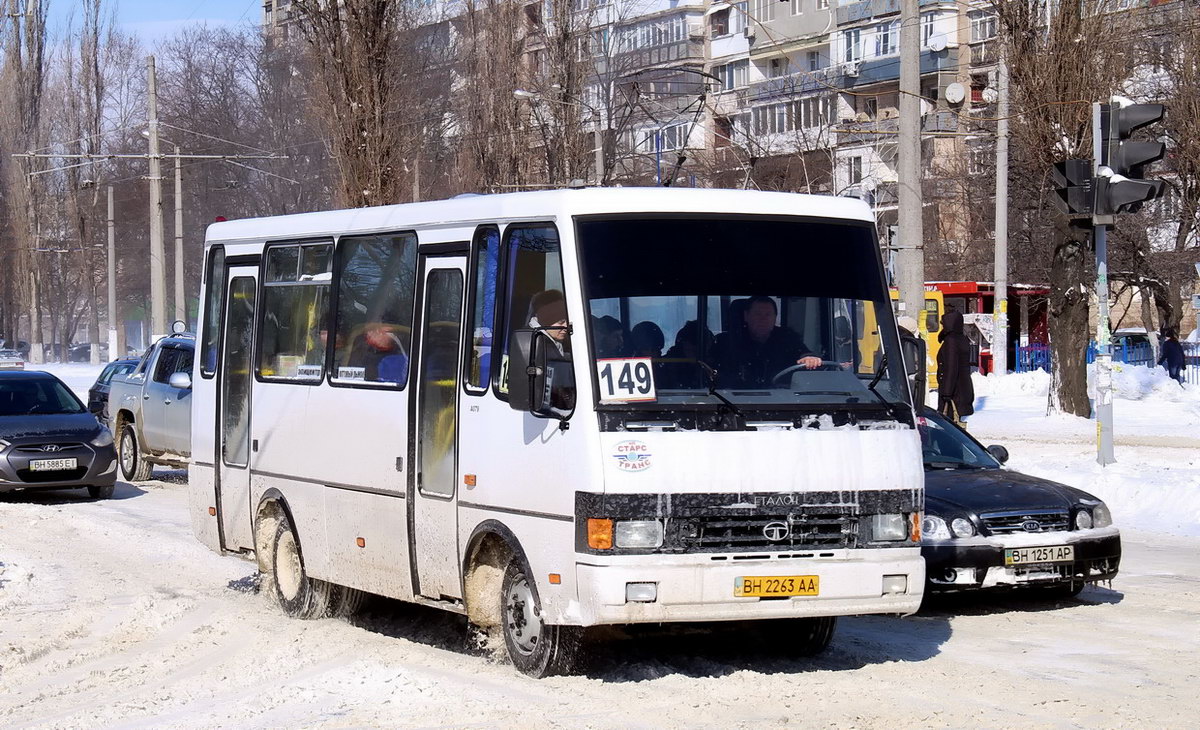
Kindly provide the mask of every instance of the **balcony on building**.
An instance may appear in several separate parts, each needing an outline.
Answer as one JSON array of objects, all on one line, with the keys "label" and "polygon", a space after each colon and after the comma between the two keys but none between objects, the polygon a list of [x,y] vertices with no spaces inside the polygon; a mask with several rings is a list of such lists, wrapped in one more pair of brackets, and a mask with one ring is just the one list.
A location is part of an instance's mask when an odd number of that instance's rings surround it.
[{"label": "balcony on building", "polygon": [[846,81],[846,69],[844,65],[835,65],[812,71],[802,71],[754,82],[749,85],[747,94],[749,101],[756,102],[780,99],[827,90],[838,90],[843,89]]},{"label": "balcony on building", "polygon": [[[901,10],[900,0],[840,0],[836,9],[836,21],[839,26],[870,19],[881,16],[898,14]],[[919,7],[924,7],[942,4],[946,0],[919,0]]]}]

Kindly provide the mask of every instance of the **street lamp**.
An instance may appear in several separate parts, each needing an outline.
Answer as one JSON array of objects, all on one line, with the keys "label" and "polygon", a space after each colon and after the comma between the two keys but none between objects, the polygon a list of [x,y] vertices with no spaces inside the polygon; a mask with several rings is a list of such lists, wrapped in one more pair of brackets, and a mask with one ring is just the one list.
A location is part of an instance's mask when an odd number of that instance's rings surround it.
[{"label": "street lamp", "polygon": [[532,101],[549,101],[567,106],[573,106],[591,111],[594,127],[593,132],[595,148],[594,150],[595,186],[602,186],[604,165],[603,140],[601,125],[601,115],[598,109],[582,102],[553,99],[548,99],[535,92],[523,89],[515,89],[512,94],[515,98]]}]

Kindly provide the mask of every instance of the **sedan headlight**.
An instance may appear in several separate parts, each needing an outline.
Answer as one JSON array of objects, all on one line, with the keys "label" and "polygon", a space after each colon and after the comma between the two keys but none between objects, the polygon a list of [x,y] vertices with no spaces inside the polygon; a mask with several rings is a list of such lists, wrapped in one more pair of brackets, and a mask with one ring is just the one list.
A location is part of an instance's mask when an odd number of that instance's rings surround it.
[{"label": "sedan headlight", "polygon": [[1076,512],[1075,519],[1075,526],[1077,530],[1091,529],[1093,526],[1093,522],[1092,515],[1085,509],[1080,509]]},{"label": "sedan headlight", "polygon": [[878,514],[872,516],[871,525],[872,541],[898,541],[907,539],[909,534],[907,521],[903,514]]},{"label": "sedan headlight", "polygon": [[976,530],[973,524],[970,520],[960,517],[953,520],[951,524],[951,528],[955,536],[961,538],[967,538],[976,535]]},{"label": "sedan headlight", "polygon": [[107,428],[102,428],[99,432],[90,442],[91,445],[97,447],[105,447],[113,445],[114,441],[111,431]]},{"label": "sedan headlight", "polygon": [[948,540],[952,537],[950,531],[944,519],[940,517],[931,515],[926,515],[923,520],[922,525],[922,533],[925,538],[932,540]]},{"label": "sedan headlight", "polygon": [[657,520],[638,520],[634,521],[617,521],[614,526],[614,542],[617,548],[656,548],[662,546],[664,533],[662,521]]},{"label": "sedan headlight", "polygon": [[1097,528],[1107,527],[1112,525],[1112,517],[1110,511],[1104,503],[1100,503],[1093,508],[1092,515],[1093,526]]}]

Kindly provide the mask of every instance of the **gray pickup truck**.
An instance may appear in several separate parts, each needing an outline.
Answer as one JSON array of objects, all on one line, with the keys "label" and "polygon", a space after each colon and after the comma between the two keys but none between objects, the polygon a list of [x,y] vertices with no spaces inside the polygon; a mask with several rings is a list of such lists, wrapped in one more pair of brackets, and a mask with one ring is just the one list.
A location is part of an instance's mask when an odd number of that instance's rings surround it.
[{"label": "gray pickup truck", "polygon": [[148,480],[154,465],[185,467],[190,454],[191,375],[194,361],[195,337],[189,333],[178,333],[159,339],[146,352],[134,370],[111,381],[108,408],[111,429],[117,442],[117,452],[123,477],[130,482]]}]

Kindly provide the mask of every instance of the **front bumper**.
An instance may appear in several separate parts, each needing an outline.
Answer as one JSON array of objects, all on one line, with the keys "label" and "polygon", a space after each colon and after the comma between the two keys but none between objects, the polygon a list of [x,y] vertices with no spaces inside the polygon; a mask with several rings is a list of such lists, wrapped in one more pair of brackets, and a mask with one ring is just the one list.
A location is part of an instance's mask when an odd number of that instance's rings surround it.
[{"label": "front bumper", "polygon": [[[921,552],[926,561],[929,589],[933,591],[953,591],[1029,585],[1046,585],[1076,581],[1093,582],[1111,580],[1118,572],[1121,554],[1119,529],[1113,527],[1093,529],[996,537],[982,537],[923,543]],[[1005,566],[1004,554],[1007,547],[1074,545],[1074,562]]]},{"label": "front bumper", "polygon": [[[721,554],[660,555],[611,557],[583,556],[576,566],[580,616],[576,617],[581,625],[665,622],[693,622],[871,614],[911,615],[920,608],[926,568],[917,548],[830,550],[827,557],[753,556]],[[819,577],[819,595],[782,598],[734,597],[735,581],[742,576],[787,576],[812,575]],[[656,599],[652,602],[627,601],[627,583],[655,583]],[[906,590],[902,593],[883,594],[883,576],[906,576]]]},{"label": "front bumper", "polygon": [[[0,492],[31,489],[79,488],[89,486],[107,486],[115,484],[117,473],[117,462],[114,446],[95,447],[89,444],[80,444],[52,453],[38,453],[20,450],[24,443],[6,448],[0,455]],[[73,470],[34,472],[29,469],[30,461],[47,458],[75,458],[78,466]]]}]

